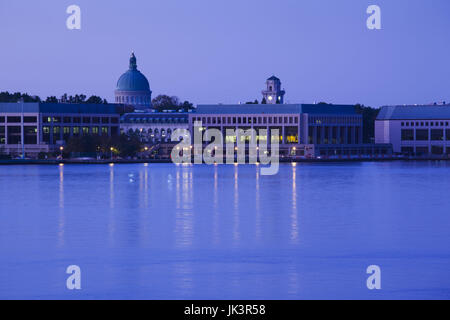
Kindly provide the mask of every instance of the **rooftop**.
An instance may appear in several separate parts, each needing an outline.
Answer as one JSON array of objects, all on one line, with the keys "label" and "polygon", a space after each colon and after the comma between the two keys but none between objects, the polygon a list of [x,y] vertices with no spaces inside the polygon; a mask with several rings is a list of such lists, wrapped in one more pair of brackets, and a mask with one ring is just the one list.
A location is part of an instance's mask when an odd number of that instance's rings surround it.
[{"label": "rooftop", "polygon": [[[83,114],[117,114],[118,110],[117,109],[118,105],[112,104],[74,104],[52,103],[23,103],[23,113],[48,113]],[[0,103],[0,113],[22,113],[22,103]]]},{"label": "rooftop", "polygon": [[236,105],[198,105],[193,114],[197,113],[198,114],[298,114],[303,113],[314,114],[331,115],[335,114],[344,115],[356,115],[355,106],[351,105],[335,105],[313,104],[278,104],[274,105],[270,104],[238,104]]},{"label": "rooftop", "polygon": [[413,120],[417,119],[432,120],[437,120],[450,119],[450,105],[444,105],[436,106],[386,106],[382,107],[376,120]]}]

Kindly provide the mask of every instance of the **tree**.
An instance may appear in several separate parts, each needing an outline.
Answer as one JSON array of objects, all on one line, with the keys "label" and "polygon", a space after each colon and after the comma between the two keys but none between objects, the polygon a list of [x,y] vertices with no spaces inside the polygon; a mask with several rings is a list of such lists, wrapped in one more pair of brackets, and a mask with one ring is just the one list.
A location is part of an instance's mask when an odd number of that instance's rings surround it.
[{"label": "tree", "polygon": [[58,98],[57,100],[56,96],[49,96],[51,97],[46,97],[48,98],[44,101],[47,103],[58,103]]},{"label": "tree", "polygon": [[101,104],[103,103],[103,99],[101,97],[93,95],[93,96],[90,97],[86,102],[86,103],[93,104]]},{"label": "tree", "polygon": [[180,111],[182,110],[186,112],[194,108],[193,104],[188,101],[184,101],[183,103],[180,103],[179,98],[175,96],[161,95],[158,96],[152,100],[153,108],[157,110],[158,112],[169,111]]},{"label": "tree", "polygon": [[128,136],[123,134],[119,136],[107,136],[93,135],[77,137],[73,137],[68,140],[66,145],[65,152],[70,153],[94,153],[98,152],[106,154],[109,154],[111,149],[117,150],[116,154],[123,157],[131,157],[136,156],[138,152],[142,149],[141,141],[137,135],[132,135]]},{"label": "tree", "polygon": [[374,142],[375,134],[375,121],[377,117],[380,110],[362,105],[358,104],[354,106],[357,113],[362,115],[363,119],[363,142],[366,143],[372,143]]},{"label": "tree", "polygon": [[267,102],[265,98],[263,98],[261,104],[267,104]]},{"label": "tree", "polygon": [[16,103],[22,100],[22,98],[25,103],[36,102],[41,102],[41,100],[39,96],[30,96],[29,94],[25,93],[15,92],[17,93],[10,93],[6,91],[7,92],[0,92],[0,102],[12,103]]}]

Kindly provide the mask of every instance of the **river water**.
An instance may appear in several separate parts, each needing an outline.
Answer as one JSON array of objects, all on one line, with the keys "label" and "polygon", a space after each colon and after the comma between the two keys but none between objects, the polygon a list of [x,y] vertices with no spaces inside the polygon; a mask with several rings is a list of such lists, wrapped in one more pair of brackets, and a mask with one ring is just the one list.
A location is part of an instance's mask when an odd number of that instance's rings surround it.
[{"label": "river water", "polygon": [[[450,299],[450,162],[378,162],[370,163],[315,164],[281,164],[279,174],[272,176],[262,176],[258,166],[179,166],[168,164],[30,166],[0,166],[0,299],[340,299]],[[66,268],[75,264],[81,268],[81,290],[68,290],[66,286]],[[381,290],[368,290],[366,267],[377,264],[381,270]]]}]

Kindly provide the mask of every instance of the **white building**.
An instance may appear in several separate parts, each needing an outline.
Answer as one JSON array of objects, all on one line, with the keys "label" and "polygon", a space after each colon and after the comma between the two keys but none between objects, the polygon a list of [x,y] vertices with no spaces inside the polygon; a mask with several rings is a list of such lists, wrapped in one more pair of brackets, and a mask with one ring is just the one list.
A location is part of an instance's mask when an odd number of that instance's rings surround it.
[{"label": "white building", "polygon": [[394,153],[401,153],[411,155],[419,155],[446,156],[450,155],[450,105],[445,105],[441,106],[386,106],[381,109],[375,123],[375,142],[382,144],[392,144]]}]

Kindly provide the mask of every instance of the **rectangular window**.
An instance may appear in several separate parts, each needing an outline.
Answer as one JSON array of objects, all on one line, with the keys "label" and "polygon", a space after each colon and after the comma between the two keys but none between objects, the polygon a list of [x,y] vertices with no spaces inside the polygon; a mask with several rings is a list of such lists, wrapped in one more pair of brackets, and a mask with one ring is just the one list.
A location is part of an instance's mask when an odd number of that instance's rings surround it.
[{"label": "rectangular window", "polygon": [[83,135],[89,135],[89,127],[83,127],[82,130]]},{"label": "rectangular window", "polygon": [[4,126],[0,126],[0,144],[6,144],[5,128]]},{"label": "rectangular window", "polygon": [[407,155],[413,155],[414,153],[414,147],[402,147],[401,149],[401,153]]},{"label": "rectangular window", "polygon": [[431,140],[434,141],[443,141],[444,139],[444,130],[442,129],[432,129],[431,132]]},{"label": "rectangular window", "polygon": [[353,143],[352,134],[352,127],[348,127],[347,132],[347,144],[351,144]]},{"label": "rectangular window", "polygon": [[94,135],[98,135],[99,133],[99,127],[92,127],[92,132]]},{"label": "rectangular window", "polygon": [[416,147],[416,155],[428,155],[429,153],[429,148],[427,147]]},{"label": "rectangular window", "polygon": [[73,127],[73,135],[75,136],[79,136],[80,132],[80,128],[78,127]]},{"label": "rectangular window", "polygon": [[108,135],[108,127],[102,127],[102,135]]},{"label": "rectangular window", "polygon": [[109,124],[110,122],[110,118],[106,117],[103,117],[102,119],[102,123],[105,124]]},{"label": "rectangular window", "polygon": [[37,117],[27,116],[25,117],[24,118],[24,123],[37,123]]},{"label": "rectangular window", "polygon": [[53,123],[61,123],[61,117],[53,117]]},{"label": "rectangular window", "polygon": [[49,143],[50,141],[50,127],[46,126],[45,125],[42,129],[43,135],[43,140],[44,142]]},{"label": "rectangular window", "polygon": [[313,140],[314,139],[313,136],[314,132],[313,127],[309,126],[308,131],[308,142],[309,144],[313,144],[314,143]]},{"label": "rectangular window", "polygon": [[63,119],[63,123],[71,123],[72,121],[71,122],[71,117],[64,117]]},{"label": "rectangular window", "polygon": [[414,139],[414,130],[410,129],[402,129],[401,132],[401,140],[404,141],[413,141]]},{"label": "rectangular window", "polygon": [[19,117],[12,116],[8,116],[7,118],[7,122],[10,123],[21,123],[21,119],[20,115]]},{"label": "rectangular window", "polygon": [[68,140],[70,137],[70,127],[64,127],[63,130],[63,138],[64,140]]},{"label": "rectangular window", "polygon": [[286,143],[291,144],[297,144],[298,142],[298,127],[285,127],[285,129]]},{"label": "rectangular window", "polygon": [[446,140],[449,141],[450,141],[450,129],[446,129]]},{"label": "rectangular window", "polygon": [[[92,123],[98,124],[99,122],[100,124],[100,118],[98,117],[93,117],[92,119]],[[195,122],[195,119],[194,120]]]},{"label": "rectangular window", "polygon": [[73,123],[81,123],[81,117],[74,117],[73,119]]},{"label": "rectangular window", "polygon": [[432,146],[431,149],[431,153],[434,155],[443,155],[444,151],[444,147],[442,146]]},{"label": "rectangular window", "polygon": [[32,144],[37,144],[37,127],[35,126],[24,126],[24,143],[29,145]]},{"label": "rectangular window", "polygon": [[88,124],[92,123],[91,122],[91,119],[88,117],[83,117],[83,123]]},{"label": "rectangular window", "polygon": [[0,118],[0,123],[4,123],[5,121],[5,117],[3,116],[1,117]]},{"label": "rectangular window", "polygon": [[419,141],[428,141],[429,139],[429,130],[427,129],[417,129],[416,132],[416,140]]}]

